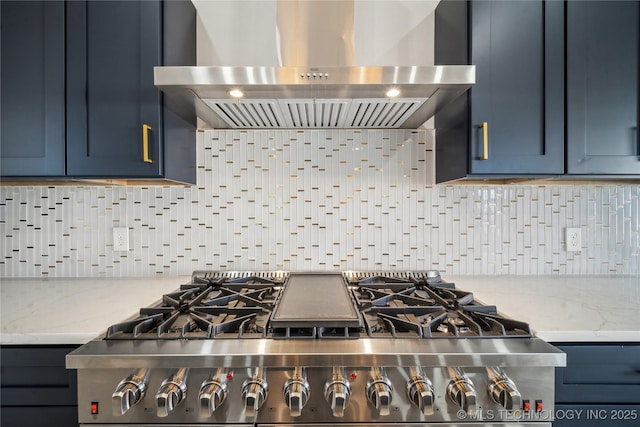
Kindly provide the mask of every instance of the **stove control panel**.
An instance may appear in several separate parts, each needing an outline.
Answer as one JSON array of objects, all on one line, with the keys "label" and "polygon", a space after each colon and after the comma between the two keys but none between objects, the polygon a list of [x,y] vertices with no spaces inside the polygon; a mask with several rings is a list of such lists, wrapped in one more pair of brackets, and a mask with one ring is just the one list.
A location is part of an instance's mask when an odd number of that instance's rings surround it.
[{"label": "stove control panel", "polygon": [[[236,368],[152,368],[135,370],[120,368],[93,373],[90,381],[80,381],[78,394],[81,402],[79,417],[81,424],[150,424],[160,422],[174,424],[308,423],[337,421],[355,424],[364,419],[379,423],[460,423],[492,421],[549,421],[553,413],[553,382],[555,373],[553,368],[465,367],[446,368],[417,366],[401,367],[384,366],[360,367],[339,366],[329,367],[298,367]],[[279,384],[282,393],[269,393],[269,384]],[[109,405],[109,399],[113,410],[102,412],[98,409]],[[187,393],[188,388],[198,392]],[[81,377],[86,370],[79,370]]]}]

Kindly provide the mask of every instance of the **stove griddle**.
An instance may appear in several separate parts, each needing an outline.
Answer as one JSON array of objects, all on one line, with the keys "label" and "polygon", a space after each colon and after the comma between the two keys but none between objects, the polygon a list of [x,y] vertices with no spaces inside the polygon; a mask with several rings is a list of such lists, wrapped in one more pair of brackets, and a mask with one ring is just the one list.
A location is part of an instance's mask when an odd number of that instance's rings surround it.
[{"label": "stove griddle", "polygon": [[274,338],[301,338],[317,336],[323,338],[356,338],[355,330],[361,327],[362,323],[359,311],[341,273],[292,273],[289,278],[271,319],[271,323],[274,333]]}]

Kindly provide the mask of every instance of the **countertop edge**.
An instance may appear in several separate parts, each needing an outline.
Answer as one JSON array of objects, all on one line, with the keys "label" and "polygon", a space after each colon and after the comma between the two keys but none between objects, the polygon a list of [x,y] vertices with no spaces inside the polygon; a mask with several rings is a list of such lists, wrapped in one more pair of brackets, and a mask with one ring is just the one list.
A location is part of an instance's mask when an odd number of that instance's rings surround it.
[{"label": "countertop edge", "polygon": [[46,345],[82,345],[96,338],[97,334],[93,335],[86,333],[66,333],[62,332],[60,333],[6,333],[0,334],[0,346]]},{"label": "countertop edge", "polygon": [[580,343],[624,343],[629,342],[640,343],[640,331],[553,331],[541,331],[535,333],[535,336],[544,340],[550,343],[567,343],[571,342]]}]

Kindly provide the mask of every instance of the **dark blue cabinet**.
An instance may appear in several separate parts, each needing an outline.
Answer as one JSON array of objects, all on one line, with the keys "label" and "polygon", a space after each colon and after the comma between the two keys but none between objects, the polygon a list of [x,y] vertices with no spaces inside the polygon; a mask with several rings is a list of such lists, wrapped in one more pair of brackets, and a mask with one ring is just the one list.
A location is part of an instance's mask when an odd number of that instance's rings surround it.
[{"label": "dark blue cabinet", "polygon": [[476,64],[476,83],[466,97],[461,98],[436,116],[436,181],[440,182],[472,175],[487,176],[521,176],[545,174],[563,174],[564,168],[564,3],[556,1],[474,1],[470,2],[442,1],[436,10],[435,33],[435,64]]},{"label": "dark blue cabinet", "polygon": [[52,346],[4,346],[0,348],[0,357],[2,361],[0,380],[0,427],[47,427],[51,426],[62,427],[78,427],[77,386],[76,371],[65,369],[65,356],[78,346],[50,345]]},{"label": "dark blue cabinet", "polygon": [[1,27],[1,78],[0,97],[1,101],[0,134],[0,174],[5,175],[21,175],[34,176],[63,175],[65,171],[65,68],[64,63],[65,41],[65,26],[64,3],[60,1],[1,1],[0,5]]},{"label": "dark blue cabinet", "polygon": [[[44,172],[34,174],[32,170],[41,169],[27,158],[27,167],[4,168],[5,163],[13,163],[13,154],[4,150],[5,146],[17,147],[24,138],[16,132],[4,131],[5,109],[19,111],[26,117],[38,112],[37,105],[21,96],[9,97],[5,108],[5,58],[4,1],[3,6],[3,136],[2,140],[3,176],[30,177],[120,179],[162,179],[195,184],[196,176],[195,138],[196,114],[176,116],[170,103],[154,85],[153,67],[160,65],[195,65],[195,9],[190,1],[71,1],[57,4],[60,9],[58,23],[62,44],[58,50],[50,52],[43,47],[22,56],[35,57],[34,62],[53,57],[61,78],[57,80],[56,90],[60,92],[60,117],[56,134],[48,128],[49,116],[32,124],[32,145],[38,145],[55,136],[62,150],[55,158],[48,151],[42,155],[42,161],[47,167]],[[19,45],[27,35],[18,33],[13,35],[7,45]],[[35,32],[48,31],[46,26],[34,21]],[[39,93],[42,100],[48,101],[48,95],[39,87],[33,90]],[[18,2],[22,15],[30,2]],[[9,66],[17,75],[23,65]],[[26,76],[16,86],[25,86]],[[42,80],[50,78],[45,71]]]},{"label": "dark blue cabinet", "polygon": [[[562,173],[564,168],[564,144],[563,125],[564,93],[563,4],[557,1],[527,1],[523,2],[501,1],[473,1],[471,5],[471,62],[477,66],[477,83],[471,90],[470,174],[553,174]],[[483,123],[487,123],[486,142],[484,129],[480,128]]]},{"label": "dark blue cabinet", "polygon": [[556,347],[567,354],[567,366],[563,368],[556,368],[555,413],[556,419],[553,423],[553,427],[581,427],[636,426],[640,424],[640,345],[636,343],[553,343]]},{"label": "dark blue cabinet", "polygon": [[567,173],[572,174],[640,174],[640,134],[638,130],[640,94],[640,1],[568,1],[567,6],[567,143],[568,156]]},{"label": "dark blue cabinet", "polygon": [[[68,74],[67,138],[68,174],[74,176],[125,178],[148,178],[165,177],[185,182],[195,182],[195,115],[190,121],[173,116],[165,106],[162,94],[154,85],[153,67],[160,65],[195,65],[195,32],[192,41],[187,47],[176,45],[184,38],[168,32],[164,22],[186,19],[195,29],[195,11],[190,2],[128,1],[89,1],[85,2],[69,2],[67,6],[68,22],[67,26],[68,44],[67,64]],[[178,164],[185,158],[191,157],[191,164]],[[186,25],[176,31],[192,31]],[[177,63],[166,63],[169,58]]]}]

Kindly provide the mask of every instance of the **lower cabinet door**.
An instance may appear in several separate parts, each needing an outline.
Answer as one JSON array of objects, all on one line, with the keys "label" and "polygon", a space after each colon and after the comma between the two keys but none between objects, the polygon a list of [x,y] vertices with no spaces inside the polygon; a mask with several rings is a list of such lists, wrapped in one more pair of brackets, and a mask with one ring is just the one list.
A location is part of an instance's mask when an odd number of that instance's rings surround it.
[{"label": "lower cabinet door", "polygon": [[567,354],[567,366],[563,368],[556,368],[555,419],[553,427],[584,426],[588,427],[613,426],[640,426],[640,343],[556,343],[555,346]]},{"label": "lower cabinet door", "polygon": [[78,427],[77,391],[76,370],[66,370],[65,356],[78,346],[2,346],[0,350],[0,357],[2,361],[0,380],[0,427],[7,427]]}]

